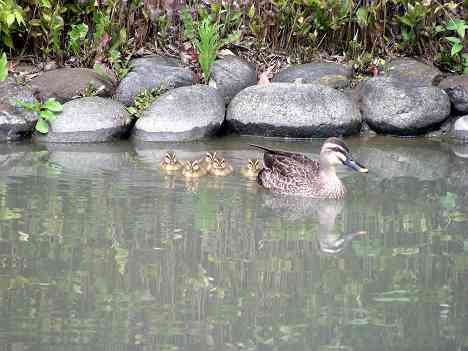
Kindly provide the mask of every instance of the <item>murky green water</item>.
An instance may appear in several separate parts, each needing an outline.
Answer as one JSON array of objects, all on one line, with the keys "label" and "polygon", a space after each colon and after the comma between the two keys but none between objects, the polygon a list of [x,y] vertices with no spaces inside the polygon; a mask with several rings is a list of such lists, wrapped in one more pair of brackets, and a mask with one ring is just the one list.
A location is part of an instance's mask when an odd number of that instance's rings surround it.
[{"label": "murky green water", "polygon": [[468,151],[433,142],[384,138],[347,140],[357,159],[370,166],[368,175],[339,171],[350,192],[341,203],[274,196],[259,189],[254,181],[236,175],[220,179],[206,177],[195,183],[161,173],[158,163],[165,149],[174,148],[180,158],[196,157],[206,150],[218,150],[238,168],[247,159],[261,154],[244,146],[249,141],[317,155],[321,142],[282,143],[269,140],[234,138],[205,143],[170,145],[121,143],[112,145],[71,146],[55,145],[0,144],[0,351],[52,350],[460,350],[468,350],[468,158]]}]

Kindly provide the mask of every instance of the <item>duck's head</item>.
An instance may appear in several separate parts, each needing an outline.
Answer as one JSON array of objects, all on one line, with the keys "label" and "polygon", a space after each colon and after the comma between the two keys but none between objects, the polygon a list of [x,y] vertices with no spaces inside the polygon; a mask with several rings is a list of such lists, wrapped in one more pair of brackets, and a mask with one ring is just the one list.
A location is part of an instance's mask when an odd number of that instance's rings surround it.
[{"label": "duck's head", "polygon": [[169,165],[175,165],[177,162],[176,156],[174,151],[167,151],[165,155],[162,161],[163,161],[164,164]]},{"label": "duck's head", "polygon": [[368,173],[368,168],[360,164],[356,161],[352,157],[349,149],[343,141],[342,139],[333,137],[327,139],[324,143],[321,149],[320,158],[321,164],[325,167],[334,167],[337,165],[342,164],[356,171],[363,173]]}]

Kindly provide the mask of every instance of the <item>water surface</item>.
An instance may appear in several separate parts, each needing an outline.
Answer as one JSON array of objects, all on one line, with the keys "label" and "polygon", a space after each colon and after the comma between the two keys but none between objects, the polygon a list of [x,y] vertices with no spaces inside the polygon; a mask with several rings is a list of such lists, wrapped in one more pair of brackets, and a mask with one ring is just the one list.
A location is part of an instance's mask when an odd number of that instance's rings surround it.
[{"label": "water surface", "polygon": [[159,162],[166,149],[174,149],[180,158],[196,158],[208,150],[219,151],[239,169],[249,157],[261,157],[261,153],[246,146],[250,142],[302,152],[316,158],[322,141],[280,142],[268,139],[225,138],[208,142],[173,144],[132,144],[66,145],[0,144],[0,351],[55,350],[467,350],[468,346],[468,160],[466,148],[422,140],[405,140],[381,137],[369,139],[346,139],[356,158],[371,169],[367,176],[339,168],[338,172],[350,192],[344,201],[320,201],[287,196],[275,196],[260,189],[255,182],[237,174],[224,178],[207,177],[192,182],[159,171]]}]

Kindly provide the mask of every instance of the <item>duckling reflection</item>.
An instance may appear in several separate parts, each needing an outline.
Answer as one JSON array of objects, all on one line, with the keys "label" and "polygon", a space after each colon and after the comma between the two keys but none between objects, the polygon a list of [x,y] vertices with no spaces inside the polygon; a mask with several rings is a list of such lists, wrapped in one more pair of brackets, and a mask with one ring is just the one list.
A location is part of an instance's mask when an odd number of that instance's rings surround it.
[{"label": "duckling reflection", "polygon": [[341,234],[336,232],[335,227],[336,218],[342,212],[344,200],[311,200],[310,198],[290,196],[281,196],[270,194],[264,200],[264,206],[271,208],[275,214],[284,218],[289,221],[294,222],[312,217],[318,218],[319,223],[317,239],[317,247],[322,254],[331,255],[337,255],[341,254],[355,237],[366,234],[366,231],[359,231],[351,233]]}]

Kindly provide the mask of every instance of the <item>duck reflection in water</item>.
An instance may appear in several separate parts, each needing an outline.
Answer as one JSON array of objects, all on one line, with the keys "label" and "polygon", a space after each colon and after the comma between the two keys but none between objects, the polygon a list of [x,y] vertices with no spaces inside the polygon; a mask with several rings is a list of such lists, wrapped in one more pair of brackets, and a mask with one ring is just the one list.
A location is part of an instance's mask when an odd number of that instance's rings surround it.
[{"label": "duck reflection in water", "polygon": [[299,221],[305,220],[309,218],[317,218],[319,223],[317,237],[317,247],[320,253],[327,255],[340,255],[354,238],[367,234],[364,230],[341,234],[337,232],[335,228],[336,218],[341,214],[344,204],[344,200],[316,200],[304,197],[290,196],[284,196],[268,193],[264,193],[265,197],[263,203],[265,207],[272,209],[275,214],[289,221],[297,223]]}]

